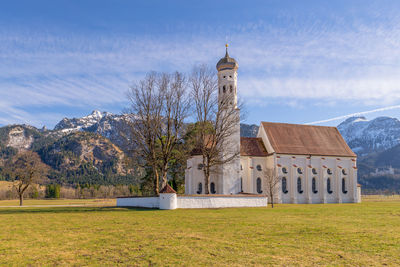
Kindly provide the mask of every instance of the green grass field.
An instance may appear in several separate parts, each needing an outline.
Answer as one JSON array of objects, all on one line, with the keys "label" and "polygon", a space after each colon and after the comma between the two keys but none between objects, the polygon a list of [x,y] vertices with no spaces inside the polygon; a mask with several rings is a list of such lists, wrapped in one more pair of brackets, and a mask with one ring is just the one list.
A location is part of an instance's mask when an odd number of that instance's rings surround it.
[{"label": "green grass field", "polygon": [[[35,266],[82,265],[112,266],[119,265],[154,265],[158,266],[173,265],[195,266],[202,265],[236,266],[253,265],[400,265],[400,199],[395,197],[390,199],[372,197],[360,204],[290,205],[277,205],[274,209],[264,208],[213,209],[201,210],[175,210],[169,211],[102,207],[0,208],[0,265],[31,265]],[[45,200],[43,205],[51,205],[49,200]],[[98,202],[91,200],[88,205]],[[0,200],[0,206],[4,206]]]}]

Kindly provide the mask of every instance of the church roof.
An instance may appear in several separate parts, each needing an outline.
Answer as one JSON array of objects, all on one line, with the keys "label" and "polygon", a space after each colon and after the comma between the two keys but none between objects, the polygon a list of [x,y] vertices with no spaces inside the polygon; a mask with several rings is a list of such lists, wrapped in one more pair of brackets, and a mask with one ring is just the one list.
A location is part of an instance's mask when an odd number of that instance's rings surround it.
[{"label": "church roof", "polygon": [[260,157],[264,156],[268,156],[268,153],[265,147],[261,138],[247,137],[241,137],[240,140],[240,155],[243,156],[260,156]]},{"label": "church roof", "polygon": [[316,126],[309,125],[291,124],[282,123],[260,122],[265,131],[272,147],[275,152],[279,154],[319,155],[332,156],[357,157],[347,144],[339,132],[336,127]]}]

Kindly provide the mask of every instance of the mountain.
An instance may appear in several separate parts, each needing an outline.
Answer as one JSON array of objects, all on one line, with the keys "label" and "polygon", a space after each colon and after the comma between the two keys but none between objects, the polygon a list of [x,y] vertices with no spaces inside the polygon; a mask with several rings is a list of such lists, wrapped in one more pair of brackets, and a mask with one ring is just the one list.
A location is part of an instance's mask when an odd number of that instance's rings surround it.
[{"label": "mountain", "polygon": [[[133,169],[128,167],[129,163],[125,154],[121,149],[107,138],[93,132],[85,132],[83,126],[78,130],[71,130],[67,131],[57,130],[40,130],[34,127],[27,125],[10,125],[5,127],[0,127],[0,169],[6,162],[17,154],[18,150],[31,150],[38,153],[44,163],[51,167],[49,178],[55,182],[73,184],[83,183],[94,184],[126,184],[133,183],[134,179],[134,174]],[[78,120],[72,120],[75,124]]]},{"label": "mountain", "polygon": [[254,124],[250,125],[242,123],[240,125],[240,136],[245,137],[256,137],[258,132],[259,126]]},{"label": "mountain", "polygon": [[[18,150],[27,149],[37,152],[45,163],[52,167],[51,178],[59,182],[72,184],[81,183],[112,184],[130,183],[134,177],[133,169],[126,167],[127,158],[126,154],[129,150],[129,126],[126,122],[128,118],[124,115],[119,115],[95,110],[89,115],[79,118],[64,118],[51,131],[45,128],[40,129],[27,125],[11,125],[0,128],[0,166],[16,154]],[[400,192],[400,122],[397,118],[380,117],[370,120],[360,116],[347,119],[338,125],[338,129],[353,151],[358,154],[359,181],[363,186],[363,190],[374,192],[388,190],[392,192]],[[255,125],[241,124],[241,136],[256,137],[259,127]]]},{"label": "mountain", "polygon": [[349,145],[352,150],[360,156],[363,156],[374,152],[378,152],[386,150],[400,144],[400,122],[397,118],[383,117],[378,117],[372,120],[368,120],[364,117],[360,116],[361,117],[353,117],[349,118],[340,124],[337,127],[340,132]]},{"label": "mountain", "polygon": [[129,127],[126,122],[128,116],[124,115],[118,115],[106,112],[102,112],[95,110],[87,116],[80,118],[71,118],[73,119],[66,118],[62,119],[54,128],[54,132],[61,136],[67,133],[82,131],[96,133],[111,140],[115,144],[121,148],[126,151],[127,145],[129,138]]}]

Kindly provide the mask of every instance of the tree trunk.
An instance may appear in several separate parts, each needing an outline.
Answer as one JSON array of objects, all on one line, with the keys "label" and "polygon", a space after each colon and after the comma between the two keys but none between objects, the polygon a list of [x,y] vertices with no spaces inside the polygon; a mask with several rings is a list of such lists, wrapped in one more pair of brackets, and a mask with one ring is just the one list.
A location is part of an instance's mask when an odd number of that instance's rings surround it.
[{"label": "tree trunk", "polygon": [[168,167],[166,166],[163,167],[162,180],[162,188],[163,188],[167,185],[168,179],[167,181]]},{"label": "tree trunk", "polygon": [[20,194],[19,196],[20,204],[18,205],[23,206],[23,194]]},{"label": "tree trunk", "polygon": [[209,194],[209,186],[210,176],[210,172],[208,171],[206,171],[205,178],[205,187],[204,185],[205,189],[204,187],[205,194]]},{"label": "tree trunk", "polygon": [[205,179],[204,190],[205,194],[209,194],[209,184],[210,176],[210,172],[208,164],[206,166],[206,162],[203,157],[203,170]]},{"label": "tree trunk", "polygon": [[273,194],[270,195],[271,201],[271,208],[274,208],[274,203]]},{"label": "tree trunk", "polygon": [[154,177],[154,192],[157,197],[159,194],[159,175],[157,169],[153,167]]}]

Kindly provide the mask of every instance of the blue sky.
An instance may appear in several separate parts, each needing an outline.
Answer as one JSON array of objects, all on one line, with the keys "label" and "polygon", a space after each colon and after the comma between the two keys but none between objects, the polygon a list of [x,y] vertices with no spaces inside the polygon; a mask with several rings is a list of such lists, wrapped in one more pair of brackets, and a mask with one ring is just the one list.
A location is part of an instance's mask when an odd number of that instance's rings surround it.
[{"label": "blue sky", "polygon": [[379,109],[379,111],[367,113],[366,117],[387,116],[400,117],[400,1],[321,1],[103,1],[99,0],[93,1],[18,1],[1,1],[0,16],[0,125],[16,123],[27,123],[40,127],[44,125],[51,128],[64,117],[80,117],[88,114],[94,109],[118,113],[128,105],[125,94],[132,82],[141,78],[149,71],[176,71],[189,72],[194,64],[203,63],[213,66],[224,54],[224,45],[227,40],[230,45],[230,55],[239,61],[238,87],[239,97],[246,103],[246,122],[258,124],[261,120],[268,121],[296,123],[318,122],[322,125],[336,125],[344,119],[326,120],[351,114]]}]

